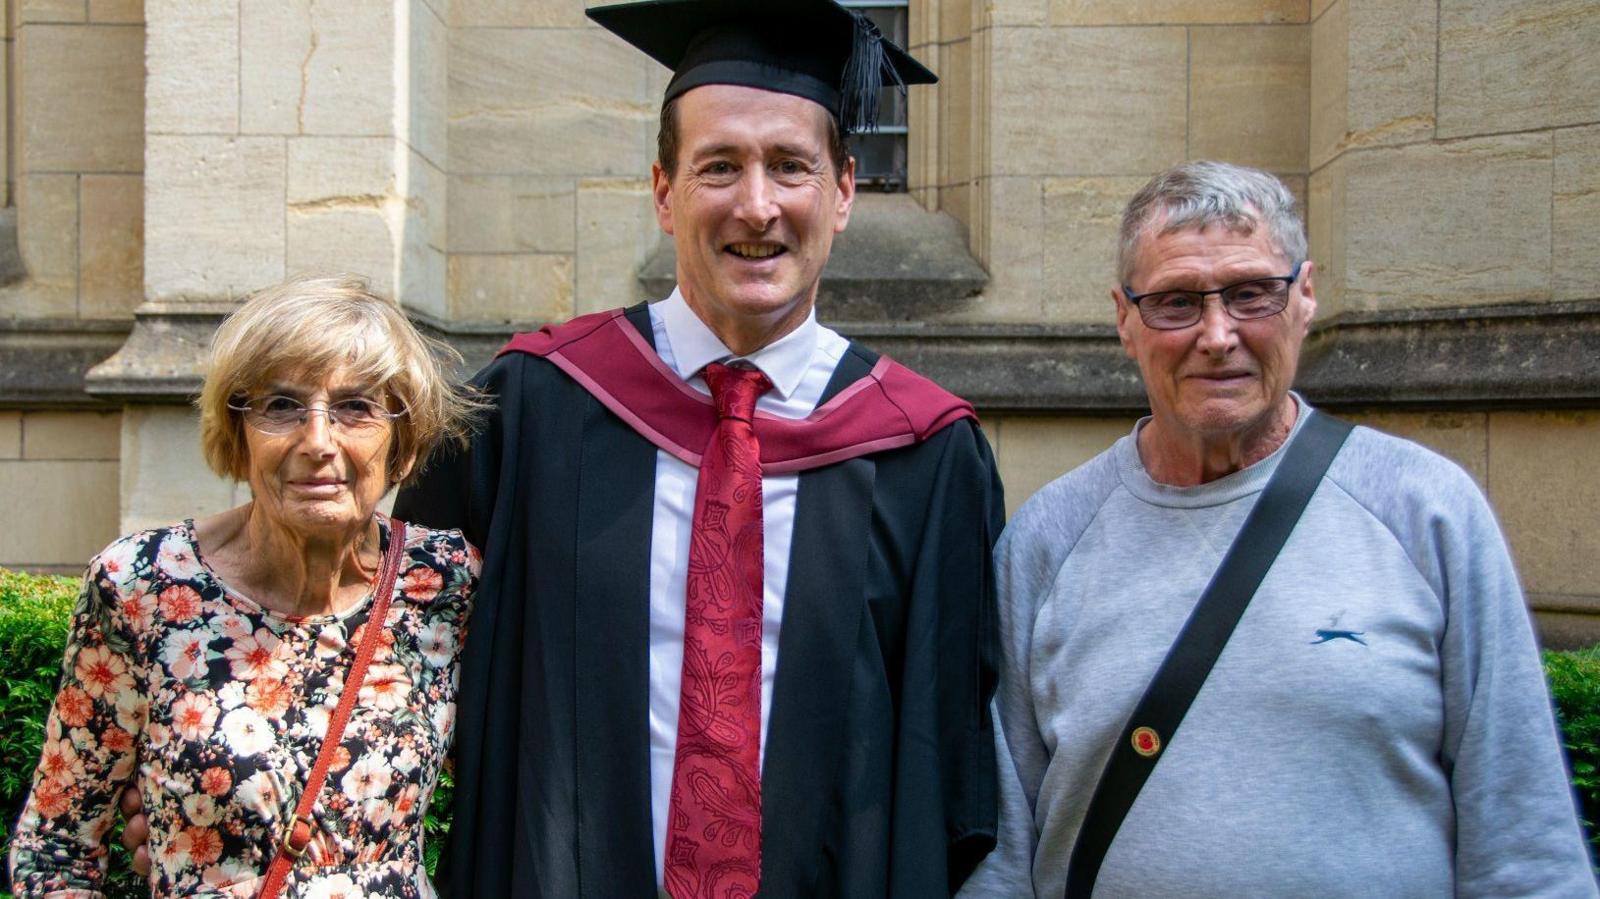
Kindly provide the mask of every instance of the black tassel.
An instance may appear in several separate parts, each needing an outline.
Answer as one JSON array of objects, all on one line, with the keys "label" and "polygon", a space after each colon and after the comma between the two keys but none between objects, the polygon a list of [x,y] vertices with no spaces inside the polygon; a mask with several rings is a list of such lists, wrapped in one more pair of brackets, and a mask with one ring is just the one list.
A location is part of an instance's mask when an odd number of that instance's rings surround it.
[{"label": "black tassel", "polygon": [[847,133],[855,134],[875,131],[878,126],[880,91],[886,73],[903,96],[906,87],[898,72],[889,61],[883,47],[882,33],[866,16],[856,10],[849,10],[855,22],[852,50],[841,78],[840,90],[842,98],[840,114],[841,125]]}]

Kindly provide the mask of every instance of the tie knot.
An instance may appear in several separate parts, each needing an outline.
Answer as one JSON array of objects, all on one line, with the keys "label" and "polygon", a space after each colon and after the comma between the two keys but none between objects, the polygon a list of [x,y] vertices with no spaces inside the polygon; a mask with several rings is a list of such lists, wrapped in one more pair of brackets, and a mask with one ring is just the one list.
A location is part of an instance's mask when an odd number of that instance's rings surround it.
[{"label": "tie knot", "polygon": [[755,405],[758,398],[773,386],[771,381],[759,370],[749,368],[733,367],[719,363],[709,363],[703,373],[710,390],[720,418],[730,418],[748,421],[752,419]]}]

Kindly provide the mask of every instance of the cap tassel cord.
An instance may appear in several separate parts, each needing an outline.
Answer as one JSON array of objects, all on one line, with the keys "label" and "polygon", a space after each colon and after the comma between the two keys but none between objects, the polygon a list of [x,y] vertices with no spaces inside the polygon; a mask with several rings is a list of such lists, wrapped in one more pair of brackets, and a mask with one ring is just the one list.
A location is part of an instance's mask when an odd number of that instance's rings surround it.
[{"label": "cap tassel cord", "polygon": [[855,23],[852,49],[841,79],[841,122],[847,133],[861,133],[874,131],[878,128],[880,89],[883,83],[883,77],[886,73],[903,96],[906,88],[900,75],[889,61],[884,50],[881,30],[865,16],[856,10],[850,10]]}]

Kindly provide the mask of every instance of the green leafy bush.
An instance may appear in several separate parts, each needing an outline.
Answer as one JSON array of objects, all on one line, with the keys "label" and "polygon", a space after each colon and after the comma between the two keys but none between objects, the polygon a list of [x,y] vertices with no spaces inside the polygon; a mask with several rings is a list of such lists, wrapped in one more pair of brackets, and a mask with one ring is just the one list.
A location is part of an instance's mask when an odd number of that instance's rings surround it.
[{"label": "green leafy bush", "polygon": [[[77,579],[33,576],[0,569],[0,871],[9,848],[13,828],[21,812],[43,742],[44,724],[59,682],[67,632],[79,589]],[[447,774],[443,776],[427,813],[425,853],[428,871],[432,875],[449,826],[453,782]],[[108,895],[113,899],[135,899],[149,895],[143,880],[131,871],[126,852],[113,832]],[[8,899],[9,871],[0,883],[0,899]]]},{"label": "green leafy bush", "polygon": [[[72,578],[31,576],[0,569],[0,846],[8,852],[14,826],[27,795],[43,741],[45,719],[58,686],[67,631],[78,593],[78,582]],[[108,892],[113,899],[130,899],[149,895],[142,881],[129,869],[125,852],[114,838]],[[5,884],[0,884],[0,896],[8,896]]]},{"label": "green leafy bush", "polygon": [[1584,823],[1593,849],[1600,849],[1600,835],[1595,826],[1600,820],[1600,646],[1588,649],[1565,652],[1548,651],[1544,653],[1544,662],[1561,728]]}]

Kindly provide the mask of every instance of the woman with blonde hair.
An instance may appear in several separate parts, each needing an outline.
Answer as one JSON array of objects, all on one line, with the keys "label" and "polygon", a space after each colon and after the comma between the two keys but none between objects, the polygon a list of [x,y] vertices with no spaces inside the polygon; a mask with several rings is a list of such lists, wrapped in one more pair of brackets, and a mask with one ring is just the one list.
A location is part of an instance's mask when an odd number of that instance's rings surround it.
[{"label": "woman with blonde hair", "polygon": [[251,502],[225,512],[119,538],[91,562],[72,623],[61,685],[49,718],[42,756],[12,847],[12,890],[19,896],[100,896],[104,883],[107,834],[123,787],[137,785],[148,820],[153,895],[431,895],[421,860],[424,812],[452,737],[458,658],[480,558],[459,532],[407,527],[376,511],[385,493],[412,475],[439,441],[464,437],[479,403],[449,379],[446,347],[419,334],[397,306],[351,275],[294,279],[255,294],[218,329],[199,403],[202,450],[212,470],[250,486]]}]

